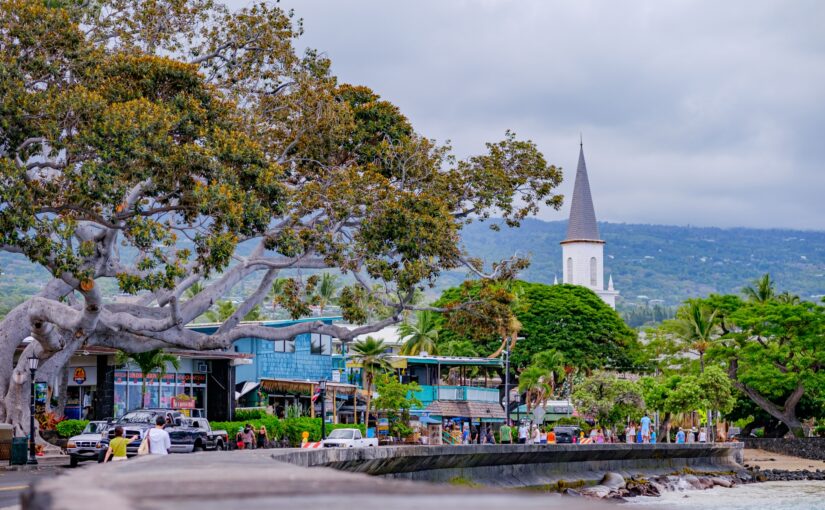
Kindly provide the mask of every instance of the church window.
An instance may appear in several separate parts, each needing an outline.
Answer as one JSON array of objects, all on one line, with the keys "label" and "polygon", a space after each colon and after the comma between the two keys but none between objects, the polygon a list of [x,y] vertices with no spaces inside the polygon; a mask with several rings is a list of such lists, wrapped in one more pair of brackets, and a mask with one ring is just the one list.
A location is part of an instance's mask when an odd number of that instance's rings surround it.
[{"label": "church window", "polygon": [[567,279],[566,283],[573,284],[573,259],[568,257],[567,262]]},{"label": "church window", "polygon": [[590,262],[590,283],[591,287],[595,287],[597,284],[597,261],[596,257],[591,257]]}]

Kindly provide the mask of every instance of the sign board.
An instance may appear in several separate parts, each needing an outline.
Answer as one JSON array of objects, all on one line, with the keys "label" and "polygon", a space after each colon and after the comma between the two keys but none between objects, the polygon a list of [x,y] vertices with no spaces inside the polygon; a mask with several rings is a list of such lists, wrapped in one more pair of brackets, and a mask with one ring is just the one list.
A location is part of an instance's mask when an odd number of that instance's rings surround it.
[{"label": "sign board", "polygon": [[74,369],[73,378],[74,382],[78,385],[82,385],[87,379],[86,370],[82,367],[78,367]]},{"label": "sign board", "polygon": [[176,409],[195,409],[196,403],[194,399],[184,394],[182,394],[171,398],[171,408]]},{"label": "sign board", "polygon": [[386,418],[379,418],[377,422],[378,435],[389,435],[389,420]]}]

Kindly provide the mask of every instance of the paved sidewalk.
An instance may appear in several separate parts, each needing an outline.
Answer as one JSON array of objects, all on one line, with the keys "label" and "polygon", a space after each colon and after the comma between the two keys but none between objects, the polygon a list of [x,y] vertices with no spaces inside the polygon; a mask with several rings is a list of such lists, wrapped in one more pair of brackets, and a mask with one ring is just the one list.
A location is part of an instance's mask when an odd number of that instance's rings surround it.
[{"label": "paved sidewalk", "polygon": [[207,452],[183,455],[148,456],[119,463],[91,465],[78,470],[65,470],[62,476],[40,481],[24,495],[24,510],[64,510],[98,508],[125,510],[210,510],[244,508],[313,509],[345,508],[351,510],[420,510],[424,508],[471,508],[475,510],[496,510],[517,508],[521,510],[570,510],[616,508],[593,501],[565,500],[550,495],[468,488],[393,480],[339,471],[327,468],[305,468],[276,461],[272,457],[272,449],[228,452]]}]

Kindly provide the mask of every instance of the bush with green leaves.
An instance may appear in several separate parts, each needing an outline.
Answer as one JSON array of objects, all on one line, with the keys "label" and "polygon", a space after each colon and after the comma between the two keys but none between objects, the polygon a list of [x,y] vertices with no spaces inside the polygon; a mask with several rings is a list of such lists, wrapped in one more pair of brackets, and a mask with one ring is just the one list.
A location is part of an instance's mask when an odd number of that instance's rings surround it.
[{"label": "bush with green leaves", "polygon": [[[279,419],[273,416],[267,416],[266,418],[241,421],[221,422],[211,422],[212,430],[224,430],[228,433],[230,441],[234,441],[235,435],[239,430],[244,428],[247,423],[257,430],[263,425],[267,428],[270,438],[274,440],[280,440],[286,437],[292,447],[300,445],[303,431],[309,432],[309,441],[319,441],[321,437],[321,419],[308,417]],[[327,433],[337,428],[357,428],[365,435],[364,424],[355,425],[351,424],[328,424],[326,426]]]},{"label": "bush with green leaves", "polygon": [[260,409],[254,408],[252,409],[239,409],[235,411],[235,417],[236,421],[252,420],[259,419],[263,419],[271,416],[267,414],[265,409]]},{"label": "bush with green leaves", "polygon": [[64,420],[56,424],[56,430],[61,438],[70,438],[74,436],[80,435],[88,423],[88,420],[77,420],[71,419],[69,420]]}]

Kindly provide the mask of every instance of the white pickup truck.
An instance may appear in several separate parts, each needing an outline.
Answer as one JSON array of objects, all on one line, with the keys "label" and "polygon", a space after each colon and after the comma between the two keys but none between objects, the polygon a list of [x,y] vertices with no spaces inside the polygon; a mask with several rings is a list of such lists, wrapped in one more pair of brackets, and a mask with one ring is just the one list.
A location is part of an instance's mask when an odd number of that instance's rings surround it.
[{"label": "white pickup truck", "polygon": [[322,443],[323,448],[348,448],[377,447],[378,443],[377,438],[363,438],[361,431],[357,429],[342,428],[333,430],[329,435]]}]

